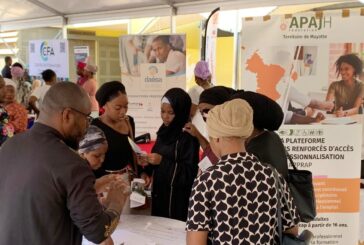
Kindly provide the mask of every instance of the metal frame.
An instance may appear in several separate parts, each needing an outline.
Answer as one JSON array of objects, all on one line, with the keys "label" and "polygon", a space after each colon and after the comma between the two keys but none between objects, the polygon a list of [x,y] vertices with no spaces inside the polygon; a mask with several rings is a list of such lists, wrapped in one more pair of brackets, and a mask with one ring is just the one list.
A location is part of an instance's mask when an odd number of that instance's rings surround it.
[{"label": "metal frame", "polygon": [[70,14],[62,13],[38,0],[25,0],[49,12],[51,16],[42,18],[32,18],[10,21],[0,21],[0,25],[5,27],[3,29],[9,30],[6,25],[10,25],[15,29],[20,29],[25,27],[31,27],[31,25],[24,26],[26,22],[39,23],[46,27],[49,18],[55,18],[62,19],[62,25],[74,24],[107,20],[124,19],[160,16],[171,16],[171,24],[173,27],[173,16],[177,15],[198,13],[203,12],[209,12],[218,7],[222,10],[228,10],[244,8],[260,7],[273,5],[277,6],[281,6],[316,3],[327,3],[331,2],[342,3],[348,3],[348,0],[273,0],[200,0],[196,1],[190,0],[187,2],[179,3],[172,0],[163,0],[162,4],[146,7],[137,7],[120,9],[108,11],[85,12],[85,13]]}]

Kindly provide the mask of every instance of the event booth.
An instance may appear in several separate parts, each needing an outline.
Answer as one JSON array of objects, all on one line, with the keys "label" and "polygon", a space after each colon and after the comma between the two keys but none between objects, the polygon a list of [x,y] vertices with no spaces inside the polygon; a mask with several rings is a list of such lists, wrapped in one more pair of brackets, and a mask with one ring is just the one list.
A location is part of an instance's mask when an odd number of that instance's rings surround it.
[{"label": "event booth", "polygon": [[[334,2],[330,0],[225,0],[154,0],[122,1],[114,0],[96,1],[17,0],[13,1],[0,1],[0,67],[4,65],[3,57],[11,56],[13,60],[25,64],[31,79],[39,79],[42,71],[47,68],[54,69],[60,81],[77,81],[76,62],[90,60],[99,67],[95,76],[99,86],[106,82],[114,80],[120,81],[125,85],[129,100],[129,114],[134,117],[136,125],[136,135],[150,134],[152,143],[160,123],[160,100],[165,91],[175,86],[188,90],[196,85],[193,71],[196,63],[202,59],[207,61],[211,70],[213,84],[258,92],[267,96],[279,103],[285,113],[284,122],[277,132],[298,168],[312,171],[316,198],[317,218],[311,222],[299,224],[300,229],[309,229],[316,235],[310,244],[364,244],[364,189],[360,189],[360,184],[364,185],[361,162],[364,158],[363,135],[363,103],[356,114],[337,117],[329,110],[314,108],[311,112],[306,109],[315,102],[327,100],[332,82],[341,80],[335,65],[340,56],[354,53],[360,60],[364,60],[364,35],[360,28],[364,22],[364,4],[358,1],[338,0]],[[184,227],[182,223],[150,217],[146,221],[134,216],[139,214],[132,210],[123,217],[136,227],[134,230],[120,223],[114,238],[116,244],[134,244],[136,237],[146,232],[155,234],[147,238],[138,238],[146,244],[184,244]],[[151,43],[161,37],[166,38],[180,58],[172,64],[161,62],[150,51]],[[321,113],[326,116],[323,121],[292,122],[292,107],[299,114],[309,115],[310,119],[314,119]],[[147,143],[138,144],[145,152],[150,152],[151,145],[148,138]],[[152,224],[156,224],[157,230],[149,229]],[[357,78],[364,83],[364,76]],[[171,242],[174,235],[176,243]]]}]

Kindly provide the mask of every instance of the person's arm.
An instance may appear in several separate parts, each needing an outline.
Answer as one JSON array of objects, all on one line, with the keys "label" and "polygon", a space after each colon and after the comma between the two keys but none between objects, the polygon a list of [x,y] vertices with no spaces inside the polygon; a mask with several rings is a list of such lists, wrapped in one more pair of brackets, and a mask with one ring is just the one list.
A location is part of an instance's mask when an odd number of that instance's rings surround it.
[{"label": "person's arm", "polygon": [[116,181],[119,179],[117,178],[121,175],[112,174],[108,174],[110,175],[105,175],[97,179],[96,180],[94,186],[96,193],[98,193],[106,191],[107,187],[112,183],[110,182]]},{"label": "person's arm", "polygon": [[293,113],[290,123],[291,124],[307,124],[319,122],[325,119],[325,116],[320,112],[319,111],[315,117],[311,117],[300,115],[296,113]]},{"label": "person's arm", "polygon": [[166,75],[171,75],[180,72],[183,68],[183,66],[182,61],[184,64],[185,60],[185,57],[183,53],[179,51],[176,51],[170,50],[167,59],[165,63],[166,67]]},{"label": "person's arm", "polygon": [[121,212],[128,194],[126,185],[124,183],[116,182],[110,185],[110,189],[106,201],[106,210],[104,210],[97,197],[94,186],[95,177],[85,162],[81,161],[77,155],[73,158],[67,160],[73,162],[73,164],[65,164],[55,180],[56,182],[60,182],[60,189],[65,190],[66,204],[68,210],[68,214],[81,233],[86,237],[86,239],[94,243],[100,243],[110,236],[118,224]]},{"label": "person's arm", "polygon": [[29,100],[29,105],[31,109],[35,112],[35,114],[39,115],[40,110],[39,109],[36,105],[36,103],[38,100],[38,98],[33,95],[32,94]]},{"label": "person's arm", "polygon": [[190,114],[191,118],[194,117],[197,111],[198,107],[196,104],[192,104],[191,107]]},{"label": "person's arm", "polygon": [[298,224],[300,221],[297,208],[294,203],[290,191],[286,182],[282,176],[280,176],[280,181],[282,184],[282,192],[281,200],[278,200],[282,203],[281,214],[282,212],[281,218],[282,216],[282,229],[284,233],[288,233],[293,235],[296,236],[298,235]]},{"label": "person's arm", "polygon": [[321,101],[313,99],[309,102],[311,103],[307,106],[316,109],[328,111],[332,111],[334,107],[334,105],[333,100],[325,101]]},{"label": "person's arm", "polygon": [[208,232],[206,231],[187,231],[187,245],[205,245],[207,244],[207,240]]},{"label": "person's arm", "polygon": [[342,108],[340,108],[335,112],[337,117],[343,117],[348,116],[355,115],[359,113],[359,108],[362,106],[364,97],[364,85],[360,83],[360,88],[359,86],[360,91],[356,99],[355,100],[353,107],[347,110],[342,110]]},{"label": "person's arm", "polygon": [[202,149],[204,150],[209,146],[209,142],[208,141],[199,131],[195,126],[194,124],[190,123],[186,123],[184,127],[184,131],[188,133],[194,137],[196,137]]},{"label": "person's arm", "polygon": [[334,82],[330,84],[326,97],[326,101],[330,102],[334,102],[335,100],[335,93]]},{"label": "person's arm", "polygon": [[337,110],[335,112],[336,117],[344,117],[358,114],[359,113],[359,109],[360,105],[359,107],[354,107],[352,108],[347,110],[343,110],[343,108],[341,107]]},{"label": "person's arm", "polygon": [[205,173],[196,178],[193,185],[191,194],[188,212],[188,217],[186,223],[186,229],[187,233],[186,240],[188,245],[194,245],[207,244],[208,231],[212,230],[211,229],[211,222],[210,198],[211,196],[205,182],[201,180],[203,175],[204,179],[209,178],[205,175],[209,175],[209,173]]}]

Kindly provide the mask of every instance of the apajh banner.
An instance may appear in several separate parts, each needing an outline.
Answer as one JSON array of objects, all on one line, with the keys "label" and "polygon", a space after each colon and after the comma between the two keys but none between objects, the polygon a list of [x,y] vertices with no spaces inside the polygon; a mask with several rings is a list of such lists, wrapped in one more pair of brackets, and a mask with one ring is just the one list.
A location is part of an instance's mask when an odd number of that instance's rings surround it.
[{"label": "apajh banner", "polygon": [[259,92],[277,101],[282,107],[285,113],[284,123],[278,132],[286,148],[299,169],[307,169],[313,172],[318,215],[315,220],[307,224],[301,223],[299,228],[311,230],[315,236],[310,244],[358,244],[359,239],[360,169],[362,134],[362,103],[364,91],[359,68],[364,56],[364,33],[353,31],[353,28],[362,26],[364,19],[359,13],[351,13],[350,17],[344,18],[334,13],[326,12],[320,18],[311,13],[294,15],[290,18],[283,16],[274,16],[270,20],[256,19],[249,21],[243,20],[241,40],[241,83],[243,89]]},{"label": "apajh banner", "polygon": [[68,48],[68,40],[60,40],[30,40],[29,43],[29,74],[32,76],[39,76],[44,70],[48,69],[52,69],[57,75],[57,77],[64,78],[69,78],[69,71]]},{"label": "apajh banner", "polygon": [[123,35],[119,40],[120,59],[122,82],[125,85],[129,101],[129,109],[128,114],[134,117],[136,126],[136,136],[146,133],[151,133],[152,139],[156,139],[156,133],[162,123],[160,112],[161,99],[164,93],[169,89],[175,87],[186,89],[186,40],[185,35],[173,34],[175,35]]}]

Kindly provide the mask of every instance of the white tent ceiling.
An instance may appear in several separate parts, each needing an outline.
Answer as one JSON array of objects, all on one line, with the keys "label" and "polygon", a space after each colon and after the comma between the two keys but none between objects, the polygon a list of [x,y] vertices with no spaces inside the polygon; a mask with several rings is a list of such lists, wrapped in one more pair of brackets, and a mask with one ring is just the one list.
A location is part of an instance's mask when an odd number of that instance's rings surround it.
[{"label": "white tent ceiling", "polygon": [[[0,0],[0,31],[43,26],[62,26],[68,24],[73,24],[98,21],[135,18],[144,17],[189,14],[194,13],[209,12],[218,7],[228,10],[233,9],[269,6],[280,6],[315,3],[324,3],[333,2],[333,0],[203,0],[199,1],[193,0],[62,0]],[[336,0],[335,2],[343,3],[358,2],[354,0]]]}]

